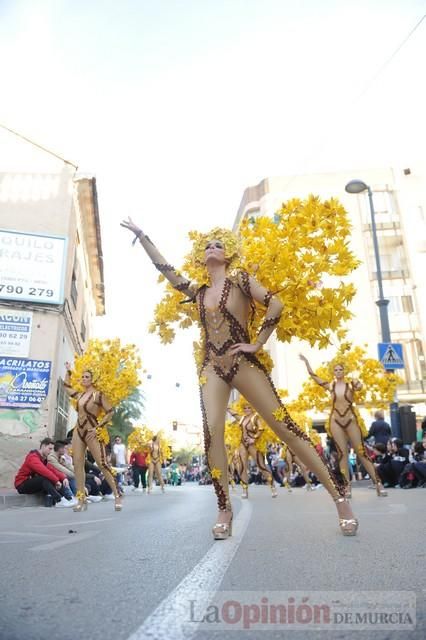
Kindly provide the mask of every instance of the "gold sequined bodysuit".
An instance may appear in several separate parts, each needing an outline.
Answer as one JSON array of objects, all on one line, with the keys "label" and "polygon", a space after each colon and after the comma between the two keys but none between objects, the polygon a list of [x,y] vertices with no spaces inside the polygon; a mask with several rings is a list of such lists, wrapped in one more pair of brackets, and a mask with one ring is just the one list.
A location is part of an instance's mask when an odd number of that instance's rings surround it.
[{"label": "gold sequined bodysuit", "polygon": [[[252,301],[248,275],[244,272],[240,272],[236,278],[226,278],[218,307],[214,309],[208,308],[204,303],[206,287],[200,289],[197,299],[201,323],[205,332],[205,353],[202,368],[202,374],[207,369],[211,369],[226,382],[230,383],[238,370],[240,361],[242,357],[262,369],[262,367],[257,357],[253,354],[247,353],[235,355],[229,354],[229,350],[235,343],[250,343],[250,338],[247,327],[252,307]],[[274,309],[268,309],[268,313],[257,337],[261,341],[268,337],[279,320],[279,316],[274,315]],[[270,301],[271,296],[268,292],[265,304]]]},{"label": "gold sequined bodysuit", "polygon": [[353,400],[354,396],[352,387],[346,382],[343,397],[337,397],[336,390],[336,383],[334,380],[331,386],[330,391],[332,399],[332,407],[330,419],[343,429],[347,429],[354,420],[356,423],[356,416],[353,409]]}]

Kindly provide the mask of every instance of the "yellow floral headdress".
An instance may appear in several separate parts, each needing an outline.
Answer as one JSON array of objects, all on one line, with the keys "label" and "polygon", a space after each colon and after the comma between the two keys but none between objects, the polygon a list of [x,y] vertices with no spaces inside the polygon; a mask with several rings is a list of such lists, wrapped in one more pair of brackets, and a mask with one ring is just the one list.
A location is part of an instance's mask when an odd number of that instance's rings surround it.
[{"label": "yellow floral headdress", "polygon": [[228,263],[228,268],[238,268],[241,248],[239,239],[231,230],[219,227],[215,227],[205,234],[197,231],[190,231],[189,236],[193,244],[189,259],[190,264],[186,263],[188,273],[191,280],[201,286],[209,281],[208,273],[205,264],[205,247],[208,242],[214,240],[218,240],[222,242],[225,252],[225,257]]}]

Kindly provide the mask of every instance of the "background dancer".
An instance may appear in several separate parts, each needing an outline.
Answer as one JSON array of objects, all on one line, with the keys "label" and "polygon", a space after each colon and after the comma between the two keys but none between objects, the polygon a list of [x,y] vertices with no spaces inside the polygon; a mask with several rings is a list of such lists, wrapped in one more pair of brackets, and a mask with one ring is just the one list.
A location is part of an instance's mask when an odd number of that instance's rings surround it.
[{"label": "background dancer", "polygon": [[333,369],[334,380],[330,382],[325,381],[314,373],[306,357],[300,353],[300,359],[304,362],[310,376],[316,383],[330,392],[332,403],[330,418],[330,432],[337,450],[339,468],[347,480],[347,497],[351,497],[348,451],[348,445],[353,448],[375,485],[378,497],[384,497],[388,494],[383,488],[375,467],[365,448],[361,430],[353,407],[354,393],[362,389],[362,383],[354,378],[349,384],[344,378],[344,368],[342,364],[336,364]]},{"label": "background dancer", "polygon": [[[111,467],[107,461],[104,443],[98,439],[97,430],[102,429],[111,419],[113,412],[113,408],[104,394],[97,390],[93,383],[91,371],[83,371],[81,383],[85,391],[79,392],[71,387],[71,366],[69,362],[65,363],[66,375],[64,386],[67,393],[71,398],[75,399],[78,416],[72,437],[72,451],[77,490],[76,497],[79,503],[74,507],[74,511],[82,511],[87,509],[87,502],[85,498],[85,460],[86,450],[89,450],[113,493],[115,498],[115,511],[121,511],[122,507],[121,500]],[[101,412],[106,412],[100,423],[97,419]]]},{"label": "background dancer", "polygon": [[163,494],[165,490],[162,474],[162,469],[163,455],[160,442],[158,435],[154,435],[149,449],[148,481],[148,494],[150,494],[152,490],[152,484],[154,476],[156,477],[160,485]]},{"label": "background dancer", "polygon": [[269,486],[270,486],[273,498],[277,497],[277,492],[271,471],[267,467],[265,463],[265,456],[258,448],[256,444],[261,434],[262,429],[259,417],[248,403],[243,406],[243,414],[242,416],[233,410],[228,408],[229,412],[238,422],[242,432],[241,437],[241,443],[238,450],[240,465],[237,469],[243,490],[242,497],[248,499],[248,472],[249,458],[251,457],[256,464],[258,469]]}]

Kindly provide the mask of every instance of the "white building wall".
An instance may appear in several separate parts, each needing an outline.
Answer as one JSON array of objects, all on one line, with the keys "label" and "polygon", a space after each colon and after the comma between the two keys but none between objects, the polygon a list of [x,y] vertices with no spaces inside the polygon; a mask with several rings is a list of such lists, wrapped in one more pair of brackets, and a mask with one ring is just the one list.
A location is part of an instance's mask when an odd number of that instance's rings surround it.
[{"label": "white building wall", "polygon": [[[381,341],[380,320],[376,304],[377,294],[377,284],[373,277],[375,270],[372,251],[371,230],[365,226],[370,220],[367,194],[353,195],[345,193],[345,186],[350,180],[358,178],[370,185],[377,203],[376,212],[380,209],[382,200],[380,192],[391,190],[397,202],[405,253],[409,262],[410,277],[405,280],[384,280],[384,297],[412,295],[417,313],[390,312],[391,333],[395,335],[408,330],[422,342],[424,353],[426,349],[426,240],[426,169],[413,167],[406,176],[403,169],[371,169],[282,177],[268,177],[256,187],[249,187],[244,194],[234,225],[234,229],[245,216],[272,215],[281,207],[282,203],[292,198],[306,198],[310,193],[324,198],[337,197],[348,212],[352,225],[351,248],[361,261],[361,265],[350,277],[358,290],[351,306],[354,317],[350,323],[348,336],[355,344],[365,346],[371,357],[377,357],[377,343]],[[297,356],[301,352],[308,356],[314,367],[334,356],[337,344],[325,350],[312,349],[305,343],[295,340],[288,344],[278,343],[273,337],[267,345],[276,364],[273,376],[276,385],[288,389],[291,399],[297,396],[306,377],[305,367]],[[400,402],[416,402],[419,414],[426,413],[426,394],[418,388],[415,392],[402,389],[399,393]],[[389,251],[386,259],[393,267],[400,258],[395,250]]]}]

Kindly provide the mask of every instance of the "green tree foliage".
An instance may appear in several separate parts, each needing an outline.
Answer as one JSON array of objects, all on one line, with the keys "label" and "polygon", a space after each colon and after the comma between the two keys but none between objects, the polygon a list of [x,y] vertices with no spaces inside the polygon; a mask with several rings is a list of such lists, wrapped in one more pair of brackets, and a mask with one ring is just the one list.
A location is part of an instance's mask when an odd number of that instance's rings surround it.
[{"label": "green tree foliage", "polygon": [[122,438],[123,442],[127,443],[127,439],[129,435],[133,430],[133,422],[138,420],[143,416],[144,406],[144,396],[138,387],[128,397],[119,404],[115,411],[111,422],[110,431],[112,438],[118,435]]},{"label": "green tree foliage", "polygon": [[194,448],[190,449],[183,448],[173,452],[173,460],[180,464],[185,464],[189,465],[192,464],[192,460],[193,456],[199,456],[203,454],[202,450]]}]

